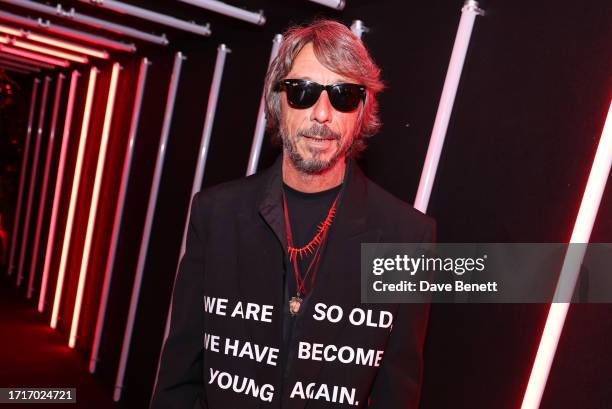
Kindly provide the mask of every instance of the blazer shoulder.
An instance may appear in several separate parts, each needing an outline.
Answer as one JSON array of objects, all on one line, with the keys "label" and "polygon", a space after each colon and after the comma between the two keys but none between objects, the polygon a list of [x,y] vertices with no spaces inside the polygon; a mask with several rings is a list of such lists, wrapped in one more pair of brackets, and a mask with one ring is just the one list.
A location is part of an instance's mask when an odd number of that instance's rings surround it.
[{"label": "blazer shoulder", "polygon": [[198,200],[205,204],[214,204],[217,206],[222,206],[233,205],[234,208],[237,203],[248,201],[248,198],[255,198],[257,194],[267,179],[264,174],[258,174],[260,173],[221,183],[204,189],[197,193]]},{"label": "blazer shoulder", "polygon": [[436,222],[434,218],[421,212],[408,203],[395,196],[368,178],[367,180],[368,200],[368,205],[370,214],[375,220],[384,221],[387,225],[399,228],[408,228],[413,231],[416,230],[423,232],[424,237],[435,237],[436,226]]}]

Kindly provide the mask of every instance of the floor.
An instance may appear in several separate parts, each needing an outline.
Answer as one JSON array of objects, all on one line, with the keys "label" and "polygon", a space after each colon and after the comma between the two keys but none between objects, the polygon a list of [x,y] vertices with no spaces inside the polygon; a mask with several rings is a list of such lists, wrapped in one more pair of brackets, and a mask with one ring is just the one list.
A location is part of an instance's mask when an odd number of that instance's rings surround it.
[{"label": "floor", "polygon": [[0,408],[11,407],[24,409],[29,407],[38,408],[50,407],[54,408],[125,409],[125,407],[112,402],[112,392],[110,388],[102,384],[87,371],[87,359],[80,353],[68,347],[63,334],[50,328],[46,318],[37,312],[34,302],[29,302],[21,290],[16,289],[13,279],[0,269],[0,388],[17,387],[73,387],[77,389],[77,404],[0,404]]}]

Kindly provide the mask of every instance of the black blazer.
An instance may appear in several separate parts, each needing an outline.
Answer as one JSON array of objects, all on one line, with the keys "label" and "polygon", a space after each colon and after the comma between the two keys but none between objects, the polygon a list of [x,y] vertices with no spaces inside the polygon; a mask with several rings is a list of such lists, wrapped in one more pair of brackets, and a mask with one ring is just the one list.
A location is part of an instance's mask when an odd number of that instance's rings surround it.
[{"label": "black blazer", "polygon": [[[429,309],[428,305],[408,304],[360,304],[360,244],[368,242],[432,242],[435,235],[435,221],[397,199],[365,177],[356,164],[349,160],[337,211],[320,264],[315,287],[301,311],[288,352],[282,345],[283,306],[288,302],[284,294],[284,278],[287,261],[282,199],[281,159],[274,166],[254,176],[220,185],[199,193],[193,198],[186,249],[174,287],[170,333],[164,347],[151,408],[207,408],[211,409],[276,408],[417,408],[423,368],[422,351]],[[387,324],[391,313],[393,317],[392,330]]]}]

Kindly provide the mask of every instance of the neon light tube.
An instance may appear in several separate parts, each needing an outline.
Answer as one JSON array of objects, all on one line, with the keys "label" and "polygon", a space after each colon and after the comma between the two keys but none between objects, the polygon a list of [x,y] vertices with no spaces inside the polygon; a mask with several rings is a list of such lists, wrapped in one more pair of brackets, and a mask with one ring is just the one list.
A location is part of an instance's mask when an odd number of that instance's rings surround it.
[{"label": "neon light tube", "polygon": [[363,21],[361,20],[354,20],[350,27],[351,31],[359,38],[362,38],[362,36],[364,32],[368,32],[370,30],[365,26],[363,25]]},{"label": "neon light tube", "polygon": [[13,45],[17,47],[37,52],[72,61],[85,64],[89,62],[88,58],[84,56],[81,56],[58,50],[34,44],[21,40],[15,39],[11,39],[10,42]]},{"label": "neon light tube", "polygon": [[[611,102],[583,196],[570,240],[570,243],[588,243],[610,172],[612,165],[612,102]],[[521,407],[523,409],[537,409],[540,404],[569,308],[570,303],[553,303],[550,307],[546,322],[537,352]],[[580,270],[586,246],[582,246],[582,255],[578,257],[574,254],[571,258],[566,255],[555,293],[555,299],[571,299]]]},{"label": "neon light tube", "polygon": [[57,326],[58,317],[68,259],[68,256],[77,202],[78,192],[87,140],[96,81],[99,70],[95,67],[91,67],[85,104],[75,168],[73,179],[69,206],[59,268],[50,326],[55,329]]},{"label": "neon light tube", "polygon": [[42,62],[49,64],[66,68],[70,66],[68,61],[46,56],[37,53],[31,52],[5,45],[0,45],[0,51],[7,53]]},{"label": "neon light tube", "polygon": [[168,139],[182,65],[183,60],[185,58],[181,52],[177,52],[175,55],[172,73],[170,82],[159,145],[154,174],[150,193],[138,260],[130,302],[130,306],[124,336],[116,379],[113,397],[114,401],[120,400],[121,396],[129,352],[132,334],[134,326],[140,291],[148,249],[157,199],[166,151],[166,147]]},{"label": "neon light tube", "polygon": [[178,0],[180,1],[224,15],[245,21],[253,24],[260,25],[265,25],[266,19],[261,9],[258,13],[245,10],[238,7],[227,4],[220,1],[212,0]]},{"label": "neon light tube", "polygon": [[414,207],[424,213],[426,212],[437,170],[455,98],[461,75],[476,15],[484,15],[483,11],[478,7],[478,2],[473,0],[467,0],[462,9],[462,13],[457,32],[436,116],[416,197]]},{"label": "neon light tube", "polygon": [[29,32],[28,31],[15,29],[4,25],[0,25],[0,32],[2,32],[17,37],[30,39],[29,40],[76,52],[99,58],[105,59],[109,58],[108,52],[92,48],[63,40]]},{"label": "neon light tube", "polygon": [[312,2],[320,4],[337,10],[343,10],[345,6],[345,0],[309,0]]},{"label": "neon light tube", "polygon": [[23,277],[23,269],[26,255],[32,205],[34,198],[38,169],[40,149],[44,124],[49,85],[52,79],[47,76],[44,81],[43,90],[39,114],[34,154],[31,167],[30,176],[30,181],[25,215],[23,224],[21,248],[17,272],[16,286],[20,287]]},{"label": "neon light tube", "polygon": [[[267,122],[265,115],[265,103],[264,94],[262,94],[259,107],[256,125],[247,167],[246,175],[248,176],[256,173],[257,169],[264,137]],[[277,55],[283,39],[281,34],[275,34],[272,44],[272,48],[269,60],[268,67]]]},{"label": "neon light tube", "polygon": [[33,82],[28,121],[25,142],[24,153],[21,165],[20,178],[15,215],[11,238],[11,245],[8,269],[8,275],[10,276],[14,267],[13,263],[15,255],[18,229],[20,218],[23,196],[28,158],[29,154],[33,122],[37,95],[40,82],[40,79],[36,78]]},{"label": "neon light tube", "polygon": [[70,42],[49,37],[42,35],[31,33],[26,33],[24,36],[28,39],[34,41],[42,43],[56,47],[65,49],[79,53],[102,59],[108,59],[109,55],[107,51],[95,49]]},{"label": "neon light tube", "polygon": [[121,67],[119,63],[114,63],[113,65],[105,115],[97,163],[92,196],[90,206],[82,258],[81,263],[77,290],[69,339],[69,347],[74,348],[76,343],[78,327],[83,298],[83,294],[86,280],[90,257],[97,210],[98,210],[99,199],[109,139],[119,74]]},{"label": "neon light tube", "polygon": [[132,52],[136,52],[136,46],[132,43],[128,44],[70,28],[54,24],[47,20],[40,19],[36,20],[3,11],[0,10],[0,19],[18,24],[22,26],[44,30],[55,34],[85,42],[98,45],[119,51]]},{"label": "neon light tube", "polygon": [[[205,116],[205,120],[200,145],[200,151],[192,185],[190,198],[192,199],[197,192],[201,190],[213,126],[224,67],[227,54],[231,52],[223,43],[218,48],[214,72]],[[175,276],[177,275],[181,260],[186,250],[186,242],[190,216],[190,208],[188,208],[180,250],[179,261],[177,265]],[[165,340],[169,331],[171,308],[171,302],[166,321],[166,330],[164,336]]]},{"label": "neon light tube", "polygon": [[78,0],[81,2],[107,9],[124,14],[136,17],[163,25],[203,36],[211,36],[211,31],[208,24],[203,26],[192,22],[181,20],[177,18],[128,4],[113,0],[105,0],[101,1],[95,0]]},{"label": "neon light tube", "polygon": [[3,25],[0,24],[0,32],[11,35],[19,37],[21,37],[23,34],[21,30],[16,29]]},{"label": "neon light tube", "polygon": [[42,68],[47,69],[55,69],[55,66],[45,63],[17,56],[11,54],[5,53],[0,50],[0,58],[7,60],[10,60],[16,62],[25,64]]},{"label": "neon light tube", "polygon": [[46,299],[46,294],[55,238],[55,233],[60,206],[61,194],[63,183],[69,141],[77,86],[78,82],[79,72],[75,70],[72,73],[71,78],[63,131],[62,141],[57,172],[51,216],[49,224],[49,230],[45,254],[45,258],[38,304],[38,311],[43,313]]},{"label": "neon light tube", "polygon": [[0,0],[0,2],[11,4],[53,16],[67,19],[79,23],[114,33],[161,45],[167,45],[169,40],[164,36],[159,36],[151,34],[126,26],[93,17],[76,12],[74,9],[66,10],[59,4],[55,7],[27,0]]},{"label": "neon light tube", "polygon": [[[29,74],[32,72],[24,68],[21,68],[10,65],[5,65],[0,62],[0,69],[6,70],[7,71],[11,71],[23,74]],[[40,71],[39,68],[38,71]]]},{"label": "neon light tube", "polygon": [[123,168],[117,206],[115,211],[111,242],[106,264],[104,279],[97,319],[93,344],[90,359],[89,369],[90,373],[94,373],[96,369],[100,345],[104,324],[114,264],[123,214],[133,155],[133,150],[136,140],[144,91],[148,69],[150,63],[145,57],[141,61],[132,113],[129,135]]},{"label": "neon light tube", "polygon": [[38,254],[41,232],[43,224],[43,220],[46,207],[46,197],[50,170],[55,142],[55,134],[61,100],[62,88],[65,77],[62,73],[57,74],[53,108],[48,140],[44,171],[36,222],[36,229],[31,259],[31,265],[28,278],[27,299],[32,299],[33,286],[38,258]]},{"label": "neon light tube", "polygon": [[[214,72],[209,95],[205,117],[205,121],[201,138],[200,147],[200,151],[194,177],[190,199],[201,189],[208,152],[217,105],[226,57],[232,51],[224,44],[220,44],[218,48]],[[185,250],[185,246],[189,216],[187,216],[183,237],[180,255],[184,254]]]},{"label": "neon light tube", "polygon": [[33,66],[16,62],[0,58],[0,64],[7,67],[12,67],[18,69],[29,71],[38,72],[40,72],[40,68]]}]

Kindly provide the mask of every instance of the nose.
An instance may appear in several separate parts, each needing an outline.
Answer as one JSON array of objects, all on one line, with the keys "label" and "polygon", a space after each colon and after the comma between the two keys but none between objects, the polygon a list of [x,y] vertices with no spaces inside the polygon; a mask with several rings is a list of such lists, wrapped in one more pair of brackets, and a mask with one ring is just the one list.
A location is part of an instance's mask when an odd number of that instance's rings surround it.
[{"label": "nose", "polygon": [[310,119],[319,123],[326,123],[331,122],[333,113],[333,108],[330,101],[326,90],[323,90],[318,100],[313,107],[311,113]]}]

